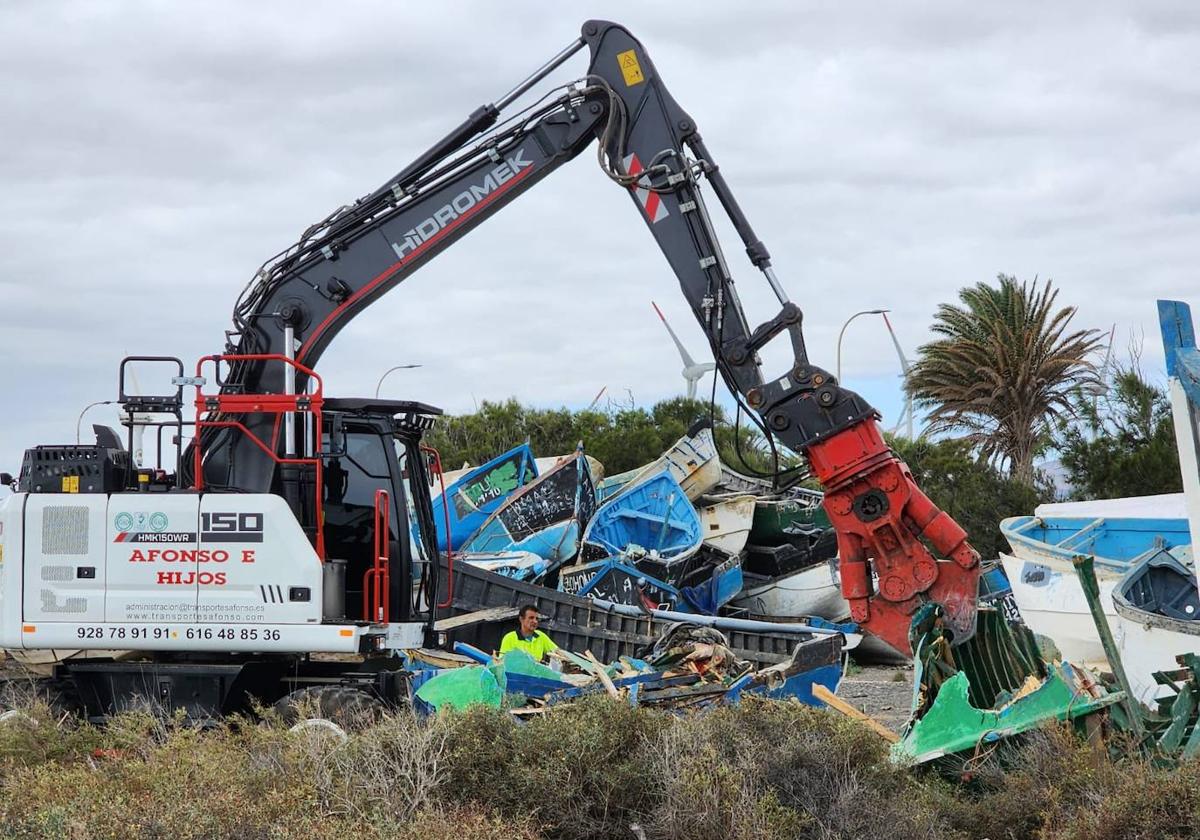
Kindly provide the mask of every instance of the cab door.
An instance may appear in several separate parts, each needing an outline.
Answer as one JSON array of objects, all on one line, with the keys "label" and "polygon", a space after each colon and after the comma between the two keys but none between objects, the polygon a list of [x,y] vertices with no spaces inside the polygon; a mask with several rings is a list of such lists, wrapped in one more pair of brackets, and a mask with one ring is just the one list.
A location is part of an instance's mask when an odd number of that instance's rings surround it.
[{"label": "cab door", "polygon": [[[347,418],[339,431],[325,437],[323,448],[327,454],[324,470],[323,502],[325,547],[327,558],[346,560],[346,613],[348,617],[369,620],[363,609],[364,575],[374,564],[376,490],[386,490],[389,497],[386,525],[390,556],[394,564],[397,557],[410,557],[406,540],[400,541],[403,492],[396,479],[398,469],[390,433],[365,420],[360,421]],[[402,583],[392,574],[391,621],[402,620],[403,599],[398,596]]]}]

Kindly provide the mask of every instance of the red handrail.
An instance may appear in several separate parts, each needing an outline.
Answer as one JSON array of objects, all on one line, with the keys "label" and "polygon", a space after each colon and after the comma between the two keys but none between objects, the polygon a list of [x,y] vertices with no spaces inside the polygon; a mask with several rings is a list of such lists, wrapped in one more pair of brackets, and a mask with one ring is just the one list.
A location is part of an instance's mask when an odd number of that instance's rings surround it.
[{"label": "red handrail", "polygon": [[363,584],[363,616],[365,620],[388,624],[390,620],[390,570],[389,511],[389,493],[383,489],[377,489],[375,494],[374,511],[374,565],[364,573]]},{"label": "red handrail", "polygon": [[[447,539],[447,568],[448,572],[447,587],[447,597],[445,602],[438,603],[434,606],[439,609],[448,607],[452,604],[454,581],[453,574],[454,570],[449,509],[450,500],[446,497],[446,489],[440,454],[434,447],[422,445],[419,450],[432,454],[436,473],[442,490],[443,510]],[[436,599],[436,592],[432,595]],[[435,554],[436,552],[436,539],[435,541]]]},{"label": "red handrail", "polygon": [[[220,362],[253,361],[281,361],[308,377],[317,385],[311,394],[203,394],[201,384],[196,384],[195,407],[196,412],[193,469],[193,489],[200,491],[204,489],[202,435],[203,428],[232,428],[240,430],[256,446],[278,464],[312,465],[315,469],[315,512],[316,520],[315,549],[321,563],[325,560],[323,501],[323,461],[321,457],[321,443],[323,392],[323,380],[314,370],[282,354],[210,354],[199,359],[196,365],[196,378],[201,379],[204,365],[210,362],[219,368]],[[234,414],[268,413],[277,415],[307,412],[313,414],[315,427],[314,458],[290,458],[277,455],[273,446],[269,446],[239,421],[202,419],[203,415],[211,412]]]}]

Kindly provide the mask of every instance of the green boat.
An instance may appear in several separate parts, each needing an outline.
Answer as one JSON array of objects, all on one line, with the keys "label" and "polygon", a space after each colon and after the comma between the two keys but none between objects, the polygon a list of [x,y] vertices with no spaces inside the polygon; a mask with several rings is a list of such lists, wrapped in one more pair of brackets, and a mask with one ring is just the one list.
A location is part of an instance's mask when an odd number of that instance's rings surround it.
[{"label": "green boat", "polygon": [[748,543],[758,545],[778,545],[788,542],[790,536],[828,528],[831,524],[822,504],[823,494],[818,491],[795,488],[785,496],[761,498],[756,500],[754,516]]},{"label": "green boat", "polygon": [[779,493],[769,481],[741,474],[722,463],[720,481],[707,498],[714,501],[729,497],[748,493],[757,497],[752,526],[748,541],[752,545],[775,546],[789,542],[789,537],[829,528],[831,524],[823,508],[823,492],[797,487]]}]

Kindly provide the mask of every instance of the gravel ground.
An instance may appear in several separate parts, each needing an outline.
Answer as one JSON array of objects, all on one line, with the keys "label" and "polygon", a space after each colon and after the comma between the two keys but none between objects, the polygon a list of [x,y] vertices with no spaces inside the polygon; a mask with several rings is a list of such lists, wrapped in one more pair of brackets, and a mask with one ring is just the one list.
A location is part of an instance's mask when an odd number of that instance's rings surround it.
[{"label": "gravel ground", "polygon": [[843,699],[877,720],[886,727],[898,733],[908,719],[911,705],[913,671],[911,666],[880,666],[852,667],[842,682],[837,694]]}]

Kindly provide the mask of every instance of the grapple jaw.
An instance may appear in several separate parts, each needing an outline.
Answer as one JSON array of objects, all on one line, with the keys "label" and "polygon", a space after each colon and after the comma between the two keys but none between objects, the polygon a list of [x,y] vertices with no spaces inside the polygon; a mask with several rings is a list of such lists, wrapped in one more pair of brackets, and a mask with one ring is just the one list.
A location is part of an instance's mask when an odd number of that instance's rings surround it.
[{"label": "grapple jaw", "polygon": [[[907,465],[887,446],[874,420],[869,418],[808,447],[807,454],[815,475],[825,487],[824,507],[837,533],[842,591],[851,608],[851,618],[864,630],[882,639],[906,655],[912,655],[909,633],[914,614],[925,604],[935,604],[956,646],[973,637],[976,628],[979,585],[982,570],[979,555],[968,542],[966,533],[949,515],[937,508],[917,486]],[[934,556],[927,544],[943,558]]]}]

